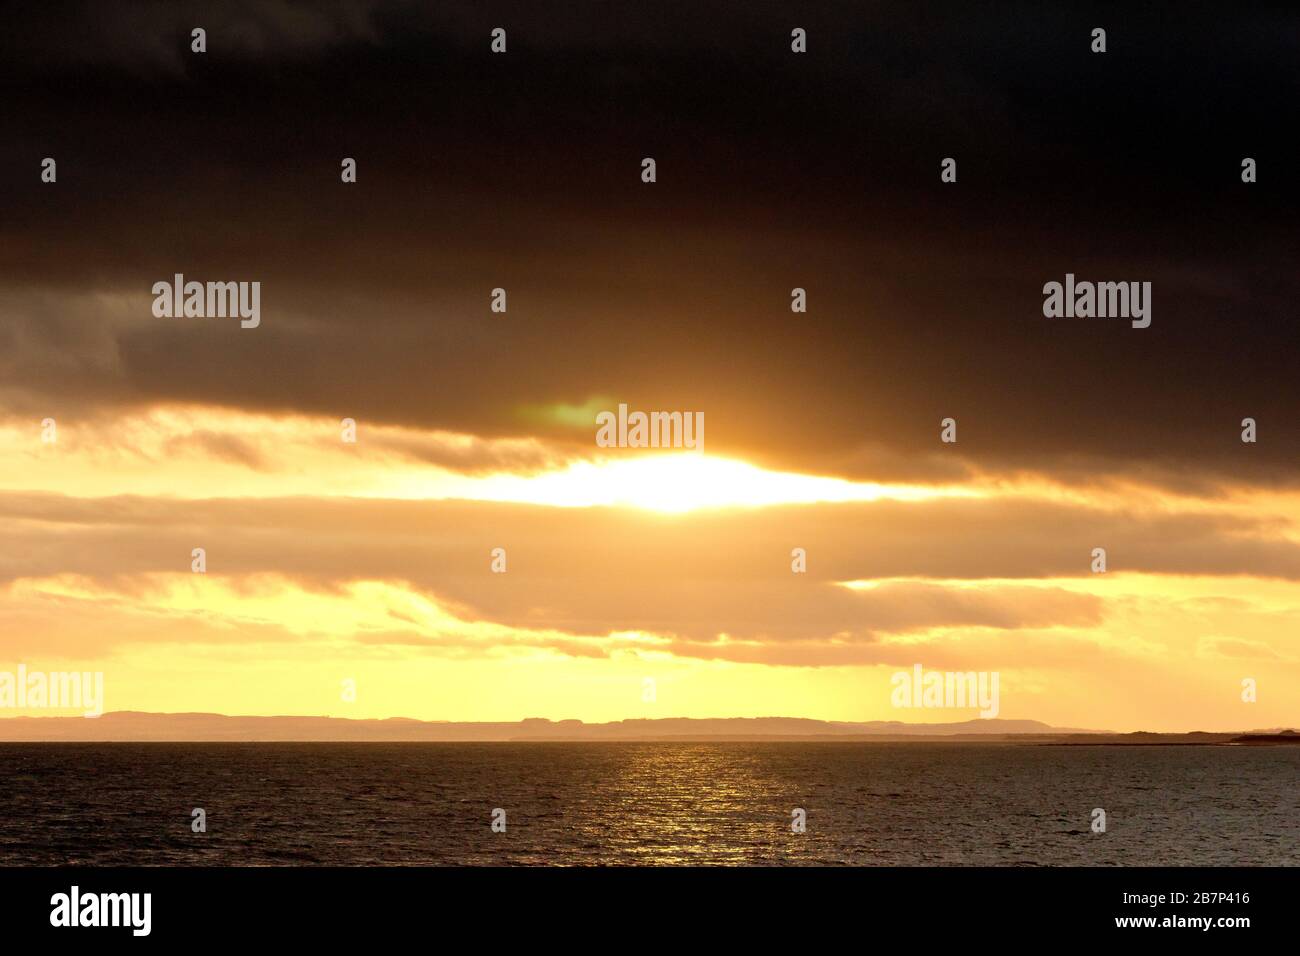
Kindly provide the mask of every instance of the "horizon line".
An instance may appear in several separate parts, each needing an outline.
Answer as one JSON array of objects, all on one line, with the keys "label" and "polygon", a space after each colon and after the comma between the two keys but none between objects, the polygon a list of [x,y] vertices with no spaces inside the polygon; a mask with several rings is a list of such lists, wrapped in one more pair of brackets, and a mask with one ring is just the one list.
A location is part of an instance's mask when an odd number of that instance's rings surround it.
[{"label": "horizon line", "polygon": [[[801,717],[637,717],[595,722],[574,718],[531,717],[497,721],[426,720],[400,716],[378,717],[342,717],[325,714],[228,714],[206,711],[159,712],[123,710],[94,715],[17,715],[0,718],[0,742],[203,742],[326,742],[325,729],[356,731],[338,742],[459,742],[579,740],[615,742],[651,738],[774,739],[819,741],[870,737],[915,739],[946,738],[957,740],[1023,738],[1154,738],[1281,736],[1297,734],[1295,727],[1218,730],[1112,730],[1057,727],[1032,718],[971,718],[956,721],[912,722],[896,720],[851,721]],[[452,739],[430,738],[429,733],[453,733]],[[395,734],[401,728],[399,739],[374,734]],[[9,736],[5,731],[30,731]],[[269,736],[252,735],[254,728]]]}]

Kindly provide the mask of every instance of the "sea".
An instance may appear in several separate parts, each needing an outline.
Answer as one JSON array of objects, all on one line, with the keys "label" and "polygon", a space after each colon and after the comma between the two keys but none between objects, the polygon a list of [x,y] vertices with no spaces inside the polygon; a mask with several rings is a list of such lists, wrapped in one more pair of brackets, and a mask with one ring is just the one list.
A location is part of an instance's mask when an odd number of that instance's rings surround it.
[{"label": "sea", "polygon": [[1300,865],[1300,746],[1118,746],[825,742],[680,742],[476,743],[1,744],[0,753],[0,865],[426,866],[569,865],[883,866]]}]

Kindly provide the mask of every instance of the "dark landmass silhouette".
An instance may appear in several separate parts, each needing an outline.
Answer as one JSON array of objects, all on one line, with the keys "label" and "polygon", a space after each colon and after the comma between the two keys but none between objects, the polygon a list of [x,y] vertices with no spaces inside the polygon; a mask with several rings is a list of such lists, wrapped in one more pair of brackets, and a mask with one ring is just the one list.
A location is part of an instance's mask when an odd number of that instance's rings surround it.
[{"label": "dark landmass silhouette", "polygon": [[1230,743],[1255,745],[1278,744],[1300,744],[1300,733],[1294,730],[1289,729],[1276,733],[1256,733],[1244,735],[1233,739]]},{"label": "dark landmass silhouette", "polygon": [[1300,738],[1292,731],[1156,733],[1123,733],[1055,727],[1033,720],[981,719],[947,723],[906,723],[895,721],[843,722],[784,717],[635,719],[602,723],[535,718],[512,722],[461,722],[423,721],[406,718],[354,719],[317,716],[232,716],[208,713],[151,713],[125,711],[107,713],[99,717],[15,717],[0,719],[0,742],[436,742],[727,741],[901,741],[1108,744],[1165,744],[1287,743]]}]

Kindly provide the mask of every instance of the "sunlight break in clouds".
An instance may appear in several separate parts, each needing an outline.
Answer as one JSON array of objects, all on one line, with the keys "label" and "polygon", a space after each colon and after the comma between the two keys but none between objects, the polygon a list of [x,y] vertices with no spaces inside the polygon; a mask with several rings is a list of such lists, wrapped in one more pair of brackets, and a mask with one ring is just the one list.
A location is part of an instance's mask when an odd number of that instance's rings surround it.
[{"label": "sunlight break in clouds", "polygon": [[[872,482],[782,471],[702,453],[603,453],[591,444],[529,434],[498,436],[377,424],[360,417],[351,443],[338,416],[259,413],[196,405],[165,405],[123,414],[59,420],[57,442],[43,443],[39,420],[11,417],[0,425],[0,538],[0,635],[13,665],[107,671],[112,708],[260,711],[293,674],[315,676],[275,709],[335,712],[338,679],[355,676],[367,690],[357,715],[492,719],[536,714],[613,720],[642,713],[606,685],[636,688],[651,675],[680,712],[702,715],[790,712],[831,719],[889,719],[888,674],[898,666],[1001,672],[1006,715],[1117,729],[1283,724],[1296,682],[1296,662],[1287,643],[1297,617],[1295,538],[1300,499],[1283,487],[1204,497],[1154,484],[1060,482],[1051,473],[975,473],[957,486]],[[1247,712],[1239,700],[1240,679],[1263,675],[1267,694]],[[1110,573],[1089,573],[1088,551],[1098,544],[1112,549]],[[510,551],[509,574],[493,575],[487,557],[497,545]],[[192,547],[207,548],[207,573],[195,577],[189,560]],[[791,572],[792,547],[808,549],[807,573]]]},{"label": "sunlight break in clouds", "polygon": [[767,470],[740,461],[687,452],[580,460],[572,448],[552,447],[535,438],[494,438],[361,424],[356,444],[341,442],[339,422],[332,419],[264,416],[206,409],[164,408],[103,423],[61,426],[57,446],[33,444],[31,429],[12,422],[0,429],[0,450],[16,465],[0,478],[0,488],[14,490],[40,489],[84,497],[126,494],[157,494],[190,498],[299,495],[438,500],[456,499],[566,507],[627,506],[670,513],[709,508],[890,500],[913,501],[978,495],[970,489],[890,485]]},{"label": "sunlight break in clouds", "polygon": [[869,501],[885,499],[915,501],[948,496],[970,497],[973,492],[853,482],[833,478],[768,471],[740,461],[694,454],[667,454],[596,463],[576,462],[563,471],[528,477],[494,475],[466,485],[463,497],[491,501],[527,503],[566,507],[601,506],[628,506],[671,513],[710,508]]}]

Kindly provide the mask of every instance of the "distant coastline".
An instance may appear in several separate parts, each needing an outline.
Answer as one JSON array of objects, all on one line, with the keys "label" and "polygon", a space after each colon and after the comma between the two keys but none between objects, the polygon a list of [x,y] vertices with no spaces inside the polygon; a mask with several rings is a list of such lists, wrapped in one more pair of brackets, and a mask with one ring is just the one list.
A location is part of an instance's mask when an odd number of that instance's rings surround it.
[{"label": "distant coastline", "polygon": [[206,713],[165,714],[124,711],[107,713],[99,717],[13,717],[0,719],[0,743],[41,742],[302,742],[602,742],[641,741],[700,742],[716,741],[867,742],[918,742],[1101,745],[1286,745],[1300,743],[1300,734],[1285,728],[1217,732],[1155,733],[1143,731],[1128,733],[1053,727],[1035,720],[979,719],[951,723],[841,722],[786,717],[637,719],[599,723],[535,718],[512,722],[449,722],[406,719],[355,719],[314,716],[234,716]]}]

